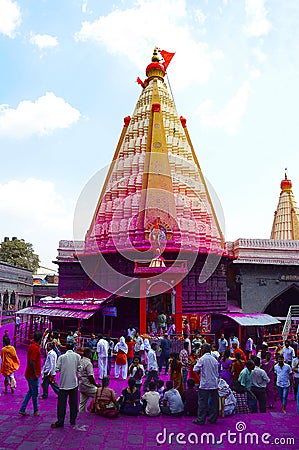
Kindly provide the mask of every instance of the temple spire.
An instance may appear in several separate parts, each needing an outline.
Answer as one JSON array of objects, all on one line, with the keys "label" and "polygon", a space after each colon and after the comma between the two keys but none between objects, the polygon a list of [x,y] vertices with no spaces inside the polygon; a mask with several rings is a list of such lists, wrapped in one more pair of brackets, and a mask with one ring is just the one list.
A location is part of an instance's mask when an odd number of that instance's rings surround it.
[{"label": "temple spire", "polygon": [[285,176],[280,185],[281,191],[278,204],[277,209],[274,214],[274,218],[271,235],[270,239],[281,240],[299,240],[299,212],[294,195],[292,191],[292,183],[287,174],[287,169],[285,169]]},{"label": "temple spire", "polygon": [[180,118],[164,79],[166,72],[165,64],[175,55],[165,51],[165,57],[156,46],[150,62],[146,68],[146,80],[137,82],[143,87],[131,117],[126,117],[119,141],[85,240],[85,253],[109,252],[138,250],[143,251],[159,249],[160,253],[183,250],[205,253],[223,254],[224,240],[210,196],[186,127],[186,119]]}]

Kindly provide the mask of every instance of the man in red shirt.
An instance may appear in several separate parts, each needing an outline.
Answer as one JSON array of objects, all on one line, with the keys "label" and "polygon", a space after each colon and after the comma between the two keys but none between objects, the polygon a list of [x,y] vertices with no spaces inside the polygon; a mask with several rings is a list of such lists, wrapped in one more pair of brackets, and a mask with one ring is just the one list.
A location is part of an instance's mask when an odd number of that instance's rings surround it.
[{"label": "man in red shirt", "polygon": [[28,349],[27,356],[27,364],[25,374],[29,388],[21,407],[19,413],[24,416],[28,415],[25,410],[31,397],[32,399],[34,410],[34,415],[37,416],[39,415],[38,406],[38,396],[39,378],[41,374],[41,358],[40,347],[42,336],[41,332],[36,331],[34,334],[34,339],[30,345]]}]

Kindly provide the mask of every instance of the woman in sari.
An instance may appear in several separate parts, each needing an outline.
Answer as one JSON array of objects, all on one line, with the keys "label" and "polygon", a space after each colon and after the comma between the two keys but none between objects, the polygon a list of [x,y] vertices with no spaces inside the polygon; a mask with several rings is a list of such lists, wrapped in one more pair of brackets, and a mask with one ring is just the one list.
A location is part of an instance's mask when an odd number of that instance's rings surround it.
[{"label": "woman in sari", "polygon": [[245,366],[245,360],[244,362],[241,358],[241,353],[237,352],[235,356],[235,359],[232,364],[232,368],[233,386],[234,389],[234,383],[238,380],[240,373],[243,369]]},{"label": "woman in sari", "polygon": [[125,338],[122,336],[119,341],[115,346],[114,350],[116,354],[115,365],[115,378],[119,378],[120,371],[122,371],[122,378],[125,379],[127,378],[127,359],[128,347],[126,343],[125,342]]},{"label": "woman in sari", "polygon": [[124,389],[122,392],[120,412],[127,415],[134,416],[141,414],[142,410],[142,406],[140,398],[141,398],[140,390],[136,386],[136,380],[133,378],[129,378],[128,383],[128,388]]},{"label": "woman in sari", "polygon": [[198,387],[200,383],[200,377],[198,372],[194,372],[194,367],[196,364],[198,360],[198,357],[196,353],[196,348],[192,349],[191,354],[189,357],[189,368],[190,366],[189,373],[189,378],[193,379],[195,383],[195,387],[196,385]]},{"label": "woman in sari", "polygon": [[4,381],[5,393],[7,393],[8,386],[10,386],[11,392],[13,394],[16,387],[16,381],[14,376],[14,372],[15,372],[19,369],[20,363],[18,356],[17,356],[15,348],[10,344],[10,340],[8,336],[4,340],[4,346],[1,352],[1,362],[2,360],[1,368],[1,372],[4,377]]},{"label": "woman in sari", "polygon": [[232,390],[232,361],[230,358],[230,351],[226,349],[222,357],[219,362],[219,375],[222,380],[223,378]]},{"label": "woman in sari", "polygon": [[267,407],[273,409],[274,405],[274,401],[278,392],[275,390],[274,371],[274,366],[276,362],[272,357],[272,356],[271,352],[267,351],[265,357],[266,358],[261,361],[261,367],[267,374],[271,381],[267,384],[266,389]]},{"label": "woman in sari", "polygon": [[117,417],[119,413],[119,405],[115,395],[115,391],[108,387],[110,382],[109,377],[103,377],[102,386],[97,389],[95,400],[95,413],[99,415],[104,417],[111,418]]},{"label": "woman in sari", "polygon": [[173,353],[172,356],[169,361],[170,365],[170,380],[173,381],[173,388],[178,390],[181,396],[183,395],[184,389],[183,384],[182,367],[182,363],[180,359],[179,358],[179,354],[177,353]]}]

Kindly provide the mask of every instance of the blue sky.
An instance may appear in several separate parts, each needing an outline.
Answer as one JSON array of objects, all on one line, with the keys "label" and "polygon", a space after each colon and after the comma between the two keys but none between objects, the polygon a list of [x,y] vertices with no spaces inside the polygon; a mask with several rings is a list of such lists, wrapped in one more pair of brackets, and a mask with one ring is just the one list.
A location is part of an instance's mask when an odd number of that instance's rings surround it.
[{"label": "blue sky", "polygon": [[32,243],[43,264],[51,268],[60,239],[71,239],[74,209],[81,191],[95,172],[110,163],[123,125],[123,117],[132,114],[141,89],[136,82],[137,75],[143,79],[155,45],[176,54],[169,67],[168,73],[178,112],[187,118],[187,126],[203,171],[219,196],[225,215],[227,240],[235,240],[240,237],[269,238],[285,166],[293,183],[293,190],[297,200],[299,195],[298,163],[299,47],[299,2],[295,0],[143,0],[131,1],[89,0],[0,0],[0,155],[0,238],[16,236]]}]

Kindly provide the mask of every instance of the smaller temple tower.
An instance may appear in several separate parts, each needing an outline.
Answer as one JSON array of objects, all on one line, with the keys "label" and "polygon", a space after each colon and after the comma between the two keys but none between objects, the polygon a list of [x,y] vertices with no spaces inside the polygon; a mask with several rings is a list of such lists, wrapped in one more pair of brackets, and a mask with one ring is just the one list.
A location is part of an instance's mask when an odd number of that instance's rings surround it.
[{"label": "smaller temple tower", "polygon": [[292,182],[288,178],[285,172],[285,178],[281,182],[281,191],[277,208],[274,214],[273,224],[270,239],[279,240],[299,240],[299,212],[294,195],[292,191]]}]

